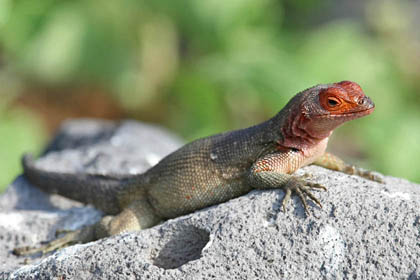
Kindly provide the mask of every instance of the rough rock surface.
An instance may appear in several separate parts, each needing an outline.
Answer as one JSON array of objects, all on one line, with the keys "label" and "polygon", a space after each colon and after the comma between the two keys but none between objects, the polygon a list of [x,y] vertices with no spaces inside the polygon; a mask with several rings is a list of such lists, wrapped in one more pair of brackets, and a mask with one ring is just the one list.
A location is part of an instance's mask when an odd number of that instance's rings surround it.
[{"label": "rough rock surface", "polygon": [[[396,279],[420,279],[420,186],[402,179],[386,177],[386,184],[381,184],[317,167],[311,166],[303,169],[299,173],[312,173],[314,180],[327,186],[330,191],[317,193],[324,207],[320,209],[312,204],[313,216],[306,217],[298,199],[294,198],[287,213],[280,211],[280,201],[284,194],[281,190],[255,191],[225,203],[204,209],[191,214],[167,221],[151,229],[115,236],[86,244],[72,246],[45,257],[17,258],[10,253],[11,249],[18,246],[33,244],[52,237],[57,228],[74,228],[98,220],[101,212],[55,195],[50,196],[29,185],[22,177],[17,178],[0,198],[0,271],[12,279],[140,279]],[[139,173],[181,144],[178,139],[157,128],[134,122],[125,122],[118,125],[92,121],[74,121],[66,124],[38,164],[44,168],[79,172],[84,171],[98,173]]]}]

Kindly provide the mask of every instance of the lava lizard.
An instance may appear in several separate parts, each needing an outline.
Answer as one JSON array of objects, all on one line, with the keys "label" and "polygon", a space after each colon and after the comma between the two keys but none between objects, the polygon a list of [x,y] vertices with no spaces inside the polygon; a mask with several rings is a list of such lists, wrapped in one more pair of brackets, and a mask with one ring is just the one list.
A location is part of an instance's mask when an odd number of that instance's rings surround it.
[{"label": "lava lizard", "polygon": [[358,84],[349,81],[315,86],[296,94],[281,111],[272,118],[260,124],[247,128],[223,133],[193,141],[165,157],[158,163],[142,174],[123,177],[86,174],[75,174],[45,171],[36,167],[31,156],[25,155],[22,160],[25,177],[33,184],[50,193],[57,193],[72,199],[91,204],[107,214],[98,223],[68,232],[63,236],[37,248],[25,247],[15,249],[14,254],[23,255],[39,252],[45,253],[75,243],[83,243],[120,233],[148,228],[157,224],[166,219],[180,216],[208,206],[214,205],[245,194],[254,189],[276,189],[281,188],[286,192],[281,204],[284,211],[292,193],[296,193],[302,202],[305,212],[309,215],[306,196],[322,208],[321,202],[309,191],[313,189],[327,189],[321,185],[307,181],[304,177],[293,175],[294,171],[309,164],[316,164],[330,169],[360,176],[376,181],[382,181],[381,177],[373,173],[347,164],[335,156],[325,152],[329,136],[336,127],[343,123],[372,113],[375,107],[370,98],[365,95]]}]

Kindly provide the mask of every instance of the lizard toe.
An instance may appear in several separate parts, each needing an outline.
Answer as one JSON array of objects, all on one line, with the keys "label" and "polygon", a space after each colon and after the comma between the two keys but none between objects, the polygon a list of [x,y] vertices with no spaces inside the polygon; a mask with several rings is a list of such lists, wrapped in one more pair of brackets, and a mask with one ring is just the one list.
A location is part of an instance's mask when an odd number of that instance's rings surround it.
[{"label": "lizard toe", "polygon": [[318,198],[313,195],[310,190],[313,189],[320,189],[327,190],[326,187],[316,183],[311,183],[301,179],[297,178],[293,178],[287,182],[284,187],[286,193],[282,202],[282,206],[285,213],[286,211],[286,206],[291,196],[292,191],[298,196],[300,200],[303,205],[304,210],[307,216],[311,215],[310,214],[309,207],[307,201],[307,197],[321,208],[322,208],[322,205]]}]

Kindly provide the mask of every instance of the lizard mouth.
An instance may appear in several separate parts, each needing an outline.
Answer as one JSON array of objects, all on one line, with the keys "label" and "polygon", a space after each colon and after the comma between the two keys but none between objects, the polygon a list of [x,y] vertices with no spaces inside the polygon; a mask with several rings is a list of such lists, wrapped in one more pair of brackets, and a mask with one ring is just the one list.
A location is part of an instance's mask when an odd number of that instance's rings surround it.
[{"label": "lizard mouth", "polygon": [[350,112],[346,113],[330,114],[325,114],[318,116],[321,118],[356,118],[368,115],[372,113],[374,111],[375,107],[372,107],[370,108],[358,111]]}]

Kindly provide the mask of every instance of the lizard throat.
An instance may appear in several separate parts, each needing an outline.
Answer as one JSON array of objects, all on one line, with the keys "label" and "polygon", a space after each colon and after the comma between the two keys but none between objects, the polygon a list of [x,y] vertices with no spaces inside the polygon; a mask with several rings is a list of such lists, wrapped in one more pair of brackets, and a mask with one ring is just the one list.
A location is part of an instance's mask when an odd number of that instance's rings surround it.
[{"label": "lizard throat", "polygon": [[320,127],[313,129],[314,128],[313,124],[317,124],[317,121],[310,119],[301,113],[300,115],[291,116],[283,121],[283,125],[281,130],[282,134],[282,138],[278,141],[278,145],[284,149],[296,149],[301,151],[305,151],[309,150],[318,145],[322,141],[328,138],[331,134],[333,130],[326,127]]},{"label": "lizard throat", "polygon": [[291,114],[289,118],[284,119],[282,131],[281,129],[283,139],[278,144],[285,148],[291,148],[304,151],[305,150],[311,149],[316,146],[322,141],[328,138],[332,134],[333,130],[345,122],[362,117],[371,113],[373,109],[368,109],[361,111],[336,115],[329,114],[314,116],[311,117],[304,114]]}]

